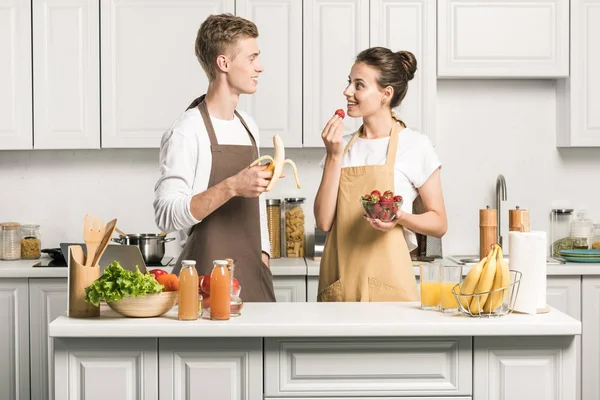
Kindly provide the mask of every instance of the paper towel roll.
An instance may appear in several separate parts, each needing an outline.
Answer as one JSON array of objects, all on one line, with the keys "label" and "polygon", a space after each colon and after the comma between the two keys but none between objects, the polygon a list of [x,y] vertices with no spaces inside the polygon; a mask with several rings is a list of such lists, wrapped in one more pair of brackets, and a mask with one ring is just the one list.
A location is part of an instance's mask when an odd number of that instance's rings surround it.
[{"label": "paper towel roll", "polygon": [[544,309],[546,306],[546,255],[547,237],[546,232],[539,231],[523,232],[511,231],[509,234],[509,245],[510,249],[509,262],[510,270],[515,270],[522,273],[519,291],[516,300],[514,310],[535,315],[537,309]]}]

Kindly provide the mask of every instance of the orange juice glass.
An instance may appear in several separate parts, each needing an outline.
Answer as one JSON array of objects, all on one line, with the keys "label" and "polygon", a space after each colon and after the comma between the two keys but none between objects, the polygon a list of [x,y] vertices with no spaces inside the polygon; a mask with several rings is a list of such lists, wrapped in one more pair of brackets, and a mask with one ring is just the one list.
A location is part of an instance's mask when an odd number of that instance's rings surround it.
[{"label": "orange juice glass", "polygon": [[421,308],[425,310],[439,310],[440,298],[441,266],[438,264],[433,263],[429,264],[420,264],[420,286]]},{"label": "orange juice glass", "polygon": [[440,308],[442,312],[451,313],[458,311],[458,305],[452,291],[453,287],[461,282],[462,276],[462,265],[443,265],[441,268],[441,274],[442,280],[440,288]]}]

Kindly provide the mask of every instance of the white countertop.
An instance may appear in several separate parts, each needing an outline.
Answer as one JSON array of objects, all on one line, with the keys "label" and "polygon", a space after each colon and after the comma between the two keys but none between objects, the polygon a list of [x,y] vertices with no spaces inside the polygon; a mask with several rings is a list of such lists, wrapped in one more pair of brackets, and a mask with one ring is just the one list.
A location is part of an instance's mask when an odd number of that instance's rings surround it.
[{"label": "white countertop", "polygon": [[474,318],[458,314],[446,314],[436,311],[424,311],[418,308],[418,303],[329,303],[299,302],[295,303],[245,303],[240,317],[235,317],[227,321],[214,321],[201,319],[194,321],[178,321],[176,307],[160,318],[124,318],[104,305],[101,310],[101,316],[96,318],[78,319],[62,316],[50,323],[49,332],[50,337],[315,337],[334,336],[341,337],[468,336],[548,336],[581,334],[581,322],[552,308],[548,314],[528,315],[515,313],[498,318]]},{"label": "white countertop", "polygon": [[[37,260],[28,260],[0,261],[0,279],[7,278],[67,278],[67,267],[33,267],[43,259],[48,260],[49,258],[44,257]],[[271,271],[274,276],[306,276],[306,264],[304,258],[281,258],[271,260]],[[168,267],[159,267],[169,272],[173,269],[170,266]],[[149,270],[157,267],[148,267]]]},{"label": "white countertop", "polygon": [[[34,267],[32,266],[40,260],[18,260],[14,261],[0,261],[0,279],[5,278],[67,278],[67,269],[64,267]],[[274,276],[309,276],[318,277],[319,273],[319,261],[316,261],[311,258],[280,258],[271,260],[271,270]],[[572,263],[567,263],[562,265],[550,264],[547,265],[547,276],[553,276],[580,275],[600,275],[600,264]],[[464,266],[463,271],[464,276],[469,271],[470,267]],[[416,276],[419,276],[419,268],[415,265],[414,270]],[[164,267],[162,268],[170,272],[173,267]],[[150,270],[155,267],[149,267]]]}]

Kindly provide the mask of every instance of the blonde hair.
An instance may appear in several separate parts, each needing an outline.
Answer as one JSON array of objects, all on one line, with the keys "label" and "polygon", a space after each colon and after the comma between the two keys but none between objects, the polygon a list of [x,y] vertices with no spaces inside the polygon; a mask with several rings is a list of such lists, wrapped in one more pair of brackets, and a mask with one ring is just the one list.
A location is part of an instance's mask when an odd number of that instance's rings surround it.
[{"label": "blonde hair", "polygon": [[218,15],[210,15],[201,25],[198,31],[195,43],[195,53],[203,69],[208,77],[209,81],[215,80],[217,75],[217,67],[216,60],[219,55],[225,54],[234,58],[237,54],[237,50],[236,45],[238,40],[244,38],[258,38],[258,29],[254,23],[246,19],[229,14],[220,14]]}]

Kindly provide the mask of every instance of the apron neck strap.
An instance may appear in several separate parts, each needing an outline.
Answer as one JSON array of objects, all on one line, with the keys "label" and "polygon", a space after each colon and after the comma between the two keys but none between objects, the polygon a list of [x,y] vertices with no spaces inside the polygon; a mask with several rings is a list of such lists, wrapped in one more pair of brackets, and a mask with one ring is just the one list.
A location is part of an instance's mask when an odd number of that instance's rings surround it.
[{"label": "apron neck strap", "polygon": [[[205,100],[205,94],[192,102],[188,109],[195,107],[197,107],[202,117],[206,129],[209,137],[211,146],[218,145],[215,130],[209,115]],[[252,133],[248,126],[237,110],[234,110],[234,115],[238,117],[240,121],[248,133],[253,147],[256,147],[256,142]]]},{"label": "apron neck strap", "polygon": [[[391,114],[395,122],[392,128],[386,156],[386,166],[390,166],[393,168],[395,164],[400,126],[406,127],[402,121],[394,114]],[[349,151],[359,136],[362,134],[364,126],[362,124],[357,132],[353,136],[346,147],[344,151],[344,155]]]}]

